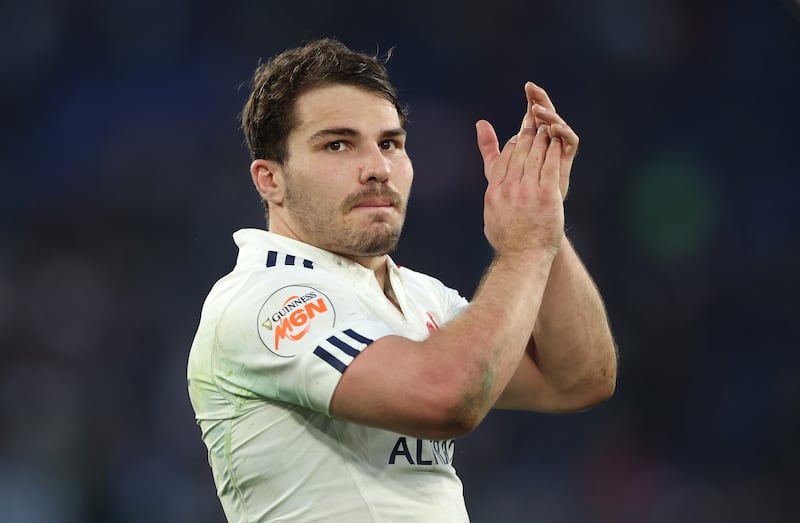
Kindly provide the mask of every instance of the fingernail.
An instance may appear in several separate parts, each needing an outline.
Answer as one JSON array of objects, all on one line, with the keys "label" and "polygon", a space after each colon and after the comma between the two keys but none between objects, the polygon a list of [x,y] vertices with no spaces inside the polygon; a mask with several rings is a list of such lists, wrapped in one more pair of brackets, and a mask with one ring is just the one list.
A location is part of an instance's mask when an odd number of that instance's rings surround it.
[{"label": "fingernail", "polygon": [[537,130],[537,134],[540,134],[546,131],[547,126],[545,125],[540,125]]},{"label": "fingernail", "polygon": [[540,112],[541,113],[546,113],[547,111],[547,109],[545,107],[538,105],[536,107],[536,111]]},{"label": "fingernail", "polygon": [[509,143],[515,144],[517,141],[517,135],[514,135],[509,139]]}]

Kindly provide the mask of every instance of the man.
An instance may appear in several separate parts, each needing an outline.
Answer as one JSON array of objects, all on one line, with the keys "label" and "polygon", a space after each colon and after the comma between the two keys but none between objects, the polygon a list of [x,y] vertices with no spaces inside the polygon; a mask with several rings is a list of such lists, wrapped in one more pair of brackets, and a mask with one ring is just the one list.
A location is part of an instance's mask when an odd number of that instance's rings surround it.
[{"label": "man", "polygon": [[382,63],[332,40],[319,40],[282,54],[257,69],[241,121],[253,159],[250,173],[267,211],[269,231],[245,230],[233,234],[240,249],[235,269],[216,284],[207,298],[188,362],[189,390],[225,514],[231,522],[279,521],[372,522],[468,522],[461,485],[453,467],[454,439],[474,429],[492,408],[563,412],[584,409],[607,399],[614,392],[617,355],[600,296],[564,233],[563,202],[579,138],[556,112],[545,91],[529,82],[525,87],[528,103],[521,130],[501,149],[491,124],[478,121],[477,138],[488,183],[485,199],[485,235],[496,253],[471,304],[435,279],[395,264],[389,256],[400,236],[413,175],[406,149],[405,115]]}]

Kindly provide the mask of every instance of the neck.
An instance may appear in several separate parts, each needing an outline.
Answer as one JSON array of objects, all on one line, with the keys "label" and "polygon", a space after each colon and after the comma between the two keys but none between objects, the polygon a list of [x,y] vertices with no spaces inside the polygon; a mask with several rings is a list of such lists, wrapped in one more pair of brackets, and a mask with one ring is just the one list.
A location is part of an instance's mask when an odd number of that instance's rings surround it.
[{"label": "neck", "polygon": [[381,289],[385,291],[388,284],[387,256],[385,255],[364,257],[344,255],[345,257],[363,266],[368,269],[372,270]]},{"label": "neck", "polygon": [[390,281],[386,255],[371,257],[361,257],[345,256],[349,259],[367,268],[372,270],[379,285],[385,296],[392,304],[398,310],[402,312],[402,308],[398,302]]}]

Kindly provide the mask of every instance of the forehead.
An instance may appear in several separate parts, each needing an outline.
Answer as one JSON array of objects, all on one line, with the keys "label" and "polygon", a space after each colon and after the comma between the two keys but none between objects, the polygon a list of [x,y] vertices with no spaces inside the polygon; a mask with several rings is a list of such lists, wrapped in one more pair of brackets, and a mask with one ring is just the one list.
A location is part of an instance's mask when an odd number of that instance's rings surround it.
[{"label": "forehead", "polygon": [[401,127],[400,118],[393,103],[379,95],[361,88],[345,85],[331,85],[312,89],[299,96],[295,105],[296,126],[295,130],[301,133],[308,132],[312,133],[326,127],[347,127],[366,131],[374,129],[379,130],[392,129]]}]

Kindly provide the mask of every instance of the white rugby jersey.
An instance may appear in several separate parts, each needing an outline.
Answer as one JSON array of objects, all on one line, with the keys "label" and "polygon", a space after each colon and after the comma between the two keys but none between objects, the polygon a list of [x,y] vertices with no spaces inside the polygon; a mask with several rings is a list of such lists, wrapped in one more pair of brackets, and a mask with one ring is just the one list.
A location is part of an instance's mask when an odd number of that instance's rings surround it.
[{"label": "white rugby jersey", "polygon": [[330,418],[330,400],[341,376],[351,362],[371,341],[392,333],[419,341],[464,309],[467,300],[435,279],[388,262],[390,282],[402,313],[385,297],[372,271],[346,258],[264,230],[246,229],[233,234],[240,251],[234,270],[215,284],[204,305],[188,363],[189,393],[209,456],[217,491],[229,522],[468,522],[461,483],[453,466],[455,440],[430,441]]}]

